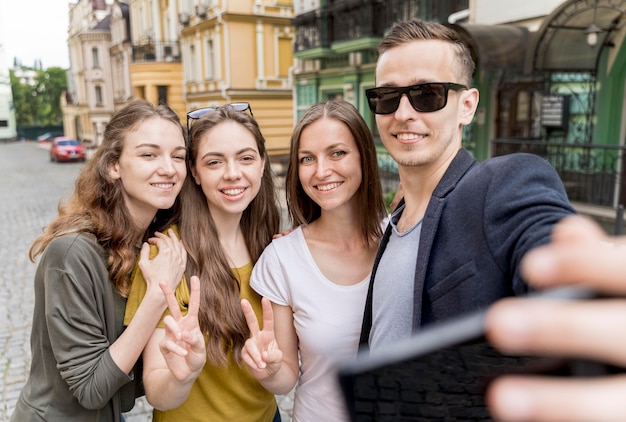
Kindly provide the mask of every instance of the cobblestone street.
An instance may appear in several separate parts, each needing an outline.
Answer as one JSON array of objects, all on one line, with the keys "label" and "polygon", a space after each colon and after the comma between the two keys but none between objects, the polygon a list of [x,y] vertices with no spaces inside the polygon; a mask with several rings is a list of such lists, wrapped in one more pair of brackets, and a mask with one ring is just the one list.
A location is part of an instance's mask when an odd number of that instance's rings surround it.
[{"label": "cobblestone street", "polygon": [[[51,163],[46,149],[34,142],[18,142],[14,143],[0,143],[0,200],[2,215],[0,230],[2,237],[0,245],[0,369],[1,373],[0,388],[0,422],[8,421],[21,389],[27,378],[30,365],[30,348],[29,343],[33,304],[33,277],[36,266],[28,260],[28,249],[33,240],[41,233],[43,227],[55,216],[59,200],[68,196],[72,189],[74,180],[83,163]],[[127,422],[151,421],[151,408],[144,400],[140,400],[132,411],[125,415]],[[292,395],[277,397],[284,421],[289,422],[292,404]]]}]

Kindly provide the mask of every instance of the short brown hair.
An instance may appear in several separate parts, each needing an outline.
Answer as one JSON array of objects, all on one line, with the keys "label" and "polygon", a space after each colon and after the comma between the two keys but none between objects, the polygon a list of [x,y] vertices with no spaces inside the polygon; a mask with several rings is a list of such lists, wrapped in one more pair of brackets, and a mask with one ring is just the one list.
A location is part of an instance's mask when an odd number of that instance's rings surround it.
[{"label": "short brown hair", "polygon": [[456,31],[449,27],[440,23],[432,22],[426,22],[416,19],[412,19],[405,21],[401,21],[394,24],[388,33],[379,44],[378,50],[379,56],[393,48],[413,41],[426,40],[438,40],[448,42],[451,44],[458,60],[460,82],[469,86],[475,69],[475,64],[468,47]]}]

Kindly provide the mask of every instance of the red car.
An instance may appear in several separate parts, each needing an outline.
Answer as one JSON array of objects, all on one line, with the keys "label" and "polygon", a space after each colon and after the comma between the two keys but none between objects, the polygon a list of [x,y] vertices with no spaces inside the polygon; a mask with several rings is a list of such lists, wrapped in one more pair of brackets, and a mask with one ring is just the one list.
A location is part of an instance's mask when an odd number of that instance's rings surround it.
[{"label": "red car", "polygon": [[85,153],[84,146],[77,140],[65,137],[56,137],[53,141],[50,148],[50,161],[85,161]]}]

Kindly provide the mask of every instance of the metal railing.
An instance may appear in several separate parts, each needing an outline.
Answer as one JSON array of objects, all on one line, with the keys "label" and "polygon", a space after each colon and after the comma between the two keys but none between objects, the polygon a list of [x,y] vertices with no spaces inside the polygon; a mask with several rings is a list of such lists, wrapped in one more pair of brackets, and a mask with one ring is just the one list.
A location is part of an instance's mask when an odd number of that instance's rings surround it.
[{"label": "metal railing", "polygon": [[132,47],[132,57],[133,63],[148,62],[180,62],[181,60],[180,50],[178,42],[163,42],[145,41],[147,42],[134,44]]},{"label": "metal railing", "polygon": [[493,143],[493,155],[498,156],[518,152],[524,152],[539,155],[545,159],[556,169],[562,180],[570,200],[591,205],[610,207],[616,209],[623,205],[626,198],[626,187],[624,169],[625,146],[588,144],[557,143],[538,140],[516,139],[495,139]]},{"label": "metal railing", "polygon": [[397,21],[418,17],[424,20],[446,22],[449,14],[469,8],[469,0],[333,0],[326,2],[325,6],[295,16],[293,22],[296,32],[294,47],[294,52],[317,48],[327,48],[336,42],[347,41],[365,37],[377,37],[382,38],[387,30]]},{"label": "metal railing", "polygon": [[[495,139],[493,143],[493,156],[499,156],[519,152],[531,153],[540,156],[545,159],[555,168],[561,179],[568,195],[570,201],[588,205],[606,207],[615,211],[615,225],[614,230],[616,234],[622,233],[623,211],[626,200],[626,174],[624,170],[626,154],[626,146],[557,143],[538,140],[516,139]],[[382,187],[385,195],[396,190],[399,182],[397,165],[384,148],[380,147],[377,152]]]}]

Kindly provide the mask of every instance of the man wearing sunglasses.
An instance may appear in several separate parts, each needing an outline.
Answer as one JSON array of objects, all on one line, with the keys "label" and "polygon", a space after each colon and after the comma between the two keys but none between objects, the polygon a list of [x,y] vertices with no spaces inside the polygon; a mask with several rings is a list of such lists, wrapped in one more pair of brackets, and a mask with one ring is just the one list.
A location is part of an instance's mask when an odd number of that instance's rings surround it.
[{"label": "man wearing sunglasses", "polygon": [[376,70],[376,87],[365,91],[369,106],[375,116],[382,142],[397,163],[404,198],[393,213],[379,249],[372,274],[360,342],[374,349],[408,337],[419,331],[421,326],[487,307],[501,297],[526,293],[528,287],[521,277],[519,265],[523,256],[532,248],[548,242],[553,225],[564,217],[574,213],[558,174],[546,161],[535,155],[514,154],[478,162],[462,146],[462,128],[472,122],[479,100],[479,90],[470,87],[475,66],[467,47],[453,30],[443,25],[412,20],[396,24],[381,42]]}]

